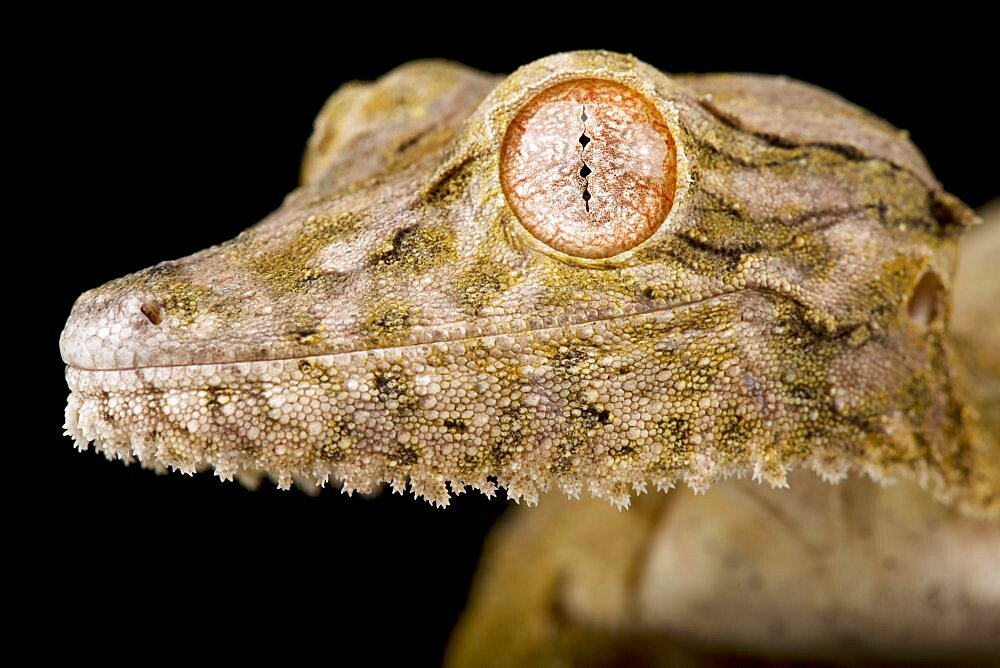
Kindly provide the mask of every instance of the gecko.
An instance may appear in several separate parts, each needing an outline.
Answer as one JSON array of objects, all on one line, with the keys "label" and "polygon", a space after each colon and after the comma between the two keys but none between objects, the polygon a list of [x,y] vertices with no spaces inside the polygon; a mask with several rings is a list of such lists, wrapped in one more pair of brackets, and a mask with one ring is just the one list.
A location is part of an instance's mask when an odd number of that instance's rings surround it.
[{"label": "gecko", "polygon": [[978,219],[963,203],[944,191],[906,133],[827,91],[782,77],[757,75],[668,75],[628,55],[585,50],[542,58],[503,78],[444,61],[410,62],[372,83],[348,83],[327,100],[314,125],[297,188],[275,212],[231,240],[185,258],[167,261],[86,292],[75,303],[59,342],[70,392],[64,428],[78,447],[161,470],[211,471],[224,480],[266,473],[280,486],[337,484],[344,492],[372,492],[384,484],[443,506],[468,487],[534,504],[550,488],[578,498],[585,492],[625,509],[634,495],[684,484],[700,493],[725,478],[744,477],[781,489],[798,468],[835,483],[850,475],[914,481],[937,500],[972,516],[995,517],[1000,511],[1000,446],[981,424],[947,326],[958,239]]}]

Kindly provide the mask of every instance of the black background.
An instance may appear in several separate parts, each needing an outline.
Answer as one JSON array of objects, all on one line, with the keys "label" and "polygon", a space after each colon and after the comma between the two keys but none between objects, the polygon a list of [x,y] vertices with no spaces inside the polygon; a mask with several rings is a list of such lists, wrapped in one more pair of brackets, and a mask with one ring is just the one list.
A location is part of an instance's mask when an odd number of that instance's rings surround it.
[{"label": "black background", "polygon": [[31,323],[24,335],[36,349],[19,356],[25,398],[7,421],[25,429],[6,444],[28,459],[10,476],[20,479],[8,515],[20,533],[12,548],[24,561],[11,583],[29,587],[22,623],[50,631],[82,654],[115,655],[130,649],[165,656],[206,641],[220,653],[283,651],[289,660],[312,653],[334,662],[346,652],[381,663],[435,664],[465,599],[483,538],[507,503],[473,494],[456,499],[447,511],[386,493],[375,499],[349,498],[329,489],[317,498],[267,487],[255,493],[205,476],[161,475],[75,452],[61,432],[66,391],[56,338],[77,294],[119,275],[223,241],[270,212],[296,184],[298,162],[314,116],[328,95],[348,79],[371,79],[414,57],[442,56],[500,73],[559,50],[598,47],[630,52],[667,71],[754,71],[783,73],[828,87],[908,130],[948,190],[975,207],[1000,194],[995,136],[996,49],[974,30],[985,21],[973,15],[915,25],[903,20],[876,26],[853,14],[837,27],[823,20],[765,16],[721,26],[722,16],[661,17],[631,6],[631,20],[647,25],[648,32],[614,31],[605,18],[574,14],[551,26],[539,26],[519,9],[484,6],[479,19],[434,8],[435,17],[402,17],[387,8],[368,18],[295,16],[273,21],[268,16],[61,16],[18,60],[17,77],[44,90],[20,99],[38,124],[25,170],[23,229],[43,236],[30,245],[10,244],[11,267],[28,260],[34,270],[22,282],[29,299],[16,320]]}]

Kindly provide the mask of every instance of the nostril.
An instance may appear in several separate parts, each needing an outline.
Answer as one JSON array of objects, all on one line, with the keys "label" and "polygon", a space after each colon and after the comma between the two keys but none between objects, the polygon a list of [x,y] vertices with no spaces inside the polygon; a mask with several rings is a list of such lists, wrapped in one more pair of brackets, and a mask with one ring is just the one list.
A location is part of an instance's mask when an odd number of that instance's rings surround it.
[{"label": "nostril", "polygon": [[908,314],[912,321],[920,327],[927,327],[941,316],[943,309],[944,286],[938,275],[932,271],[927,271],[921,277],[911,295],[908,304]]},{"label": "nostril", "polygon": [[152,302],[145,302],[140,306],[140,310],[150,323],[154,325],[159,325],[163,319],[163,313],[162,308],[159,304]]}]

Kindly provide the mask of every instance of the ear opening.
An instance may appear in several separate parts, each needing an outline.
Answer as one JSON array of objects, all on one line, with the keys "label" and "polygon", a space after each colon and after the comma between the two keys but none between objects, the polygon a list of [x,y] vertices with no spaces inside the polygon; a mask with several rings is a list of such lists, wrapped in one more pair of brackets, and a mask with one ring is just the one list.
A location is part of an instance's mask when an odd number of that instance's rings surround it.
[{"label": "ear opening", "polygon": [[922,329],[927,328],[941,320],[944,310],[944,304],[945,288],[938,274],[932,270],[927,270],[922,274],[911,294],[907,306],[907,312],[912,322]]}]

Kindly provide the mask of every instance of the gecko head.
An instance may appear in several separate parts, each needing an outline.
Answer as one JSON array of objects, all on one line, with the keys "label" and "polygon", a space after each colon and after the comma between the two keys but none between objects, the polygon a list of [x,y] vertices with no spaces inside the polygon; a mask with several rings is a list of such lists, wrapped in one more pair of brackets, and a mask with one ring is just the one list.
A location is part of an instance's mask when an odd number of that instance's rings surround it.
[{"label": "gecko head", "polygon": [[66,428],[82,446],[93,440],[108,453],[188,470],[211,466],[224,478],[243,470],[265,470],[286,484],[295,476],[366,490],[385,480],[442,504],[464,484],[491,492],[498,483],[529,502],[553,483],[576,495],[584,488],[622,504],[648,483],[667,489],[679,479],[700,490],[721,476],[750,474],[780,486],[789,467],[808,466],[833,479],[855,466],[881,478],[920,469],[940,497],[983,507],[983,485],[973,484],[975,448],[946,377],[948,294],[957,234],[972,214],[941,190],[912,143],[884,122],[819,89],[781,78],[756,76],[670,77],[632,58],[605,52],[576,52],[544,58],[501,80],[447,62],[418,62],[399,68],[371,85],[351,84],[337,92],[320,113],[303,167],[303,184],[276,212],[226,244],[122,278],[80,297],[60,340],[71,389]]}]

